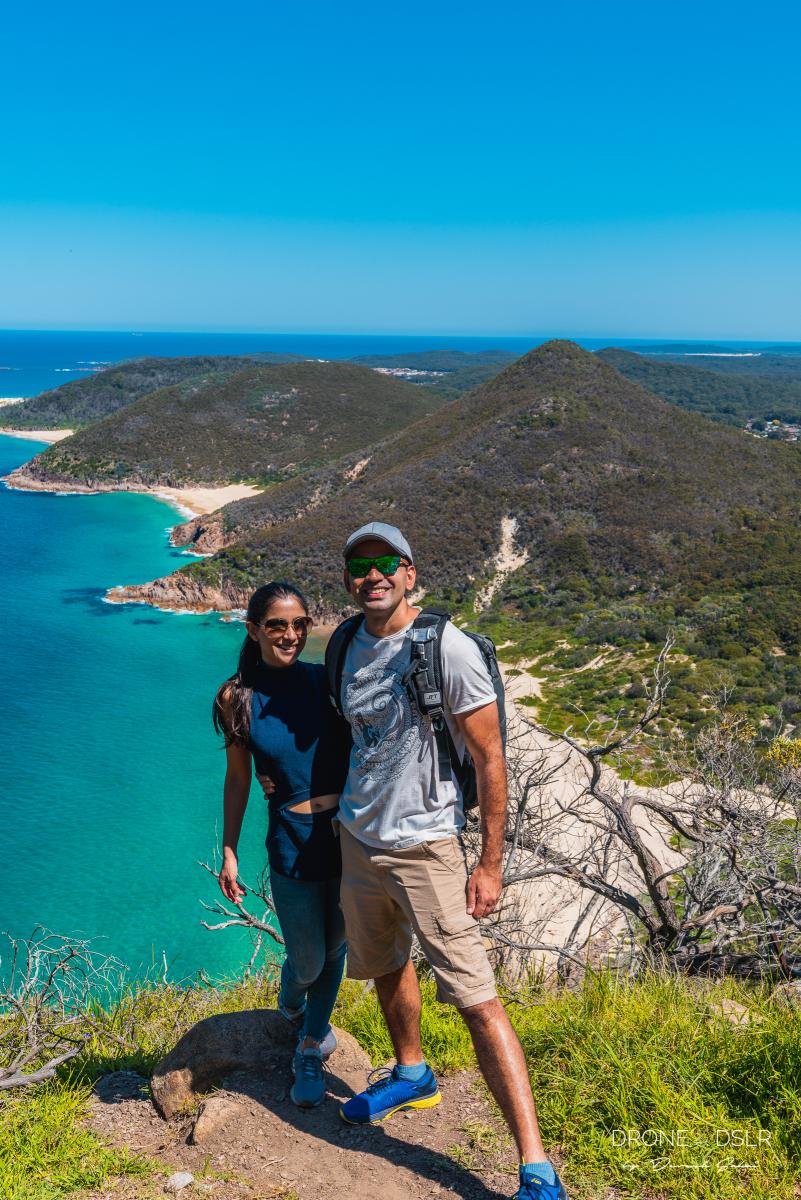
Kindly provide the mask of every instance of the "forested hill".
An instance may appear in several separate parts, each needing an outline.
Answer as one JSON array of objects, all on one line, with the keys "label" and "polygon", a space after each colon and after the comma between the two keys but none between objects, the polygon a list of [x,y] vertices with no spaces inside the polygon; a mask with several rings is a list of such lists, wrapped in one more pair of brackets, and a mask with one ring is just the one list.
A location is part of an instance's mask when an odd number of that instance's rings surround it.
[{"label": "forested hill", "polygon": [[[153,392],[190,380],[212,383],[255,365],[269,366],[318,361],[287,353],[255,352],[245,357],[207,356],[187,358],[147,358],[119,363],[28,399],[20,404],[3,408],[0,424],[14,429],[80,429],[111,414]],[[390,356],[374,355],[352,360],[357,364],[389,372],[399,379],[433,391],[440,401],[453,398],[479,385],[514,360],[515,354],[499,350],[468,352],[439,350]]]},{"label": "forested hill", "polygon": [[136,400],[158,389],[175,385],[192,378],[220,378],[253,365],[252,359],[242,358],[209,356],[186,358],[147,358],[125,362],[70,382],[13,406],[3,407],[0,423],[10,428],[27,429],[77,429],[108,416]]},{"label": "forested hill", "polygon": [[[324,607],[339,598],[339,545],[344,531],[369,517],[390,517],[405,528],[419,551],[422,583],[455,602],[464,602],[491,575],[505,516],[518,524],[513,547],[530,558],[502,592],[505,600],[523,608],[559,605],[559,588],[574,598],[615,598],[636,592],[645,596],[672,587],[676,580],[709,581],[710,573],[732,574],[753,564],[747,531],[767,525],[795,542],[797,506],[801,503],[801,456],[790,446],[768,444],[684,412],[650,394],[571,342],[550,342],[528,354],[477,390],[385,440],[355,475],[349,460],[312,472],[224,510],[225,537],[230,544],[214,558],[181,574],[217,578],[239,592],[268,575],[289,572],[318,594]],[[318,504],[303,514],[312,492]]]},{"label": "forested hill", "polygon": [[[712,419],[743,427],[749,420],[778,420],[790,423],[801,422],[801,359],[788,360],[795,364],[794,373],[788,368],[784,374],[760,375],[758,365],[751,366],[748,371],[740,367],[738,373],[726,373],[720,368],[690,366],[661,359],[653,359],[618,348],[608,348],[598,352],[598,357],[627,377],[667,400]],[[747,362],[757,364],[760,360],[754,359]]]},{"label": "forested hill", "polygon": [[239,481],[265,484],[290,477],[329,462],[384,437],[435,410],[444,400],[423,389],[350,363],[301,361],[282,365],[256,366],[252,363],[231,373],[214,370],[206,375],[195,374],[145,395],[37,456],[17,474],[53,485],[75,483],[99,487],[216,485]]},{"label": "forested hill", "polygon": [[[121,596],[171,607],[240,607],[253,587],[272,577],[289,577],[307,589],[318,617],[335,618],[348,604],[341,585],[342,543],[346,533],[368,518],[384,518],[405,528],[416,551],[420,581],[431,600],[441,600],[525,656],[536,656],[548,720],[576,724],[588,712],[604,724],[643,695],[643,679],[668,629],[678,636],[665,729],[677,722],[690,729],[707,719],[719,694],[764,730],[801,720],[801,537],[801,456],[795,446],[758,439],[725,424],[713,423],[654,396],[572,343],[551,342],[526,355],[486,384],[373,447],[275,486],[184,527],[186,540],[207,530],[212,556],[152,584],[125,589]],[[495,573],[505,530],[507,561],[527,560],[506,576]],[[494,595],[481,591],[495,579]]]}]

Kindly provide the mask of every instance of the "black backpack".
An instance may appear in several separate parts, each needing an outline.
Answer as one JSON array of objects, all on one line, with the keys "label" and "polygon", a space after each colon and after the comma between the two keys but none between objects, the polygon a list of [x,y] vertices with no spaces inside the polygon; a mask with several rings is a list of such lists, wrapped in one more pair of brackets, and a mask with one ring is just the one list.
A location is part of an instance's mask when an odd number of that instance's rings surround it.
[{"label": "black backpack", "polygon": [[[410,664],[402,679],[413,708],[430,720],[436,742],[439,779],[445,781],[457,780],[466,810],[474,808],[478,802],[475,766],[468,750],[460,761],[446,722],[443,704],[441,642],[444,627],[451,614],[435,608],[424,608],[412,624]],[[333,633],[326,648],[325,661],[331,702],[342,716],[341,693],[343,669],[348,646],[365,618],[360,613],[344,620]],[[478,646],[492,682],[497,700],[502,740],[505,748],[506,737],[505,691],[498,664],[495,645],[490,638],[477,633],[462,631]]]}]

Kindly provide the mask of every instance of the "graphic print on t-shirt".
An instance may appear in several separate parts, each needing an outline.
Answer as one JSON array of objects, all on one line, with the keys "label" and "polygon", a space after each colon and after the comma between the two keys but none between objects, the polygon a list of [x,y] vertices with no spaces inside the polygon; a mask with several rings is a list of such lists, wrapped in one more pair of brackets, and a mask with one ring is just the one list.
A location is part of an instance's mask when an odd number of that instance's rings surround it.
[{"label": "graphic print on t-shirt", "polygon": [[357,671],[343,691],[343,707],[352,730],[356,763],[359,770],[368,773],[374,782],[382,783],[397,775],[411,758],[421,752],[424,718],[412,707],[400,674],[386,665],[367,665]]}]

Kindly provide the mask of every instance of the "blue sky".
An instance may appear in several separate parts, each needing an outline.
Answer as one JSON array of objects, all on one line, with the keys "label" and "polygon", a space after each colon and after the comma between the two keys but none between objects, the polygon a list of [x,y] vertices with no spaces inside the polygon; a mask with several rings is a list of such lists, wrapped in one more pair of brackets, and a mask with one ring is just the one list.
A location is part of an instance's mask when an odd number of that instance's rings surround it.
[{"label": "blue sky", "polygon": [[26,14],[16,5],[3,20],[3,119],[0,137],[0,326],[548,334],[801,339],[801,124],[796,62],[801,22],[796,5],[577,3],[326,3],[165,3],[57,5],[48,1]]}]

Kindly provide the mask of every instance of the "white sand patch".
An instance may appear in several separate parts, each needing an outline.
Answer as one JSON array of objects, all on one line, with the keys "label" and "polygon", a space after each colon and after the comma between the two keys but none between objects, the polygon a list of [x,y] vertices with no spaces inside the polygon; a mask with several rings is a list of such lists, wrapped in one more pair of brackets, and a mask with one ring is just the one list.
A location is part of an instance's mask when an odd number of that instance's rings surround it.
[{"label": "white sand patch", "polygon": [[21,403],[27,398],[23,397],[0,397],[0,406],[14,405],[15,404]]},{"label": "white sand patch", "polygon": [[355,480],[364,470],[369,463],[372,456],[368,456],[358,461],[352,468],[345,472],[343,477],[349,481]]},{"label": "white sand patch", "polygon": [[27,430],[7,428],[0,428],[0,433],[22,439],[54,443],[72,436],[74,431],[70,429],[46,430]]},{"label": "white sand patch", "polygon": [[210,513],[227,504],[260,494],[262,489],[243,484],[234,484],[216,488],[191,487],[179,488],[163,487],[151,489],[152,494],[170,503],[185,515],[192,517]]},{"label": "white sand patch", "polygon": [[492,579],[478,594],[475,601],[475,611],[481,611],[489,606],[492,600],[508,576],[527,562],[529,557],[527,549],[519,553],[514,547],[514,537],[517,527],[517,520],[507,515],[501,522],[501,542],[493,563],[494,575]]}]

